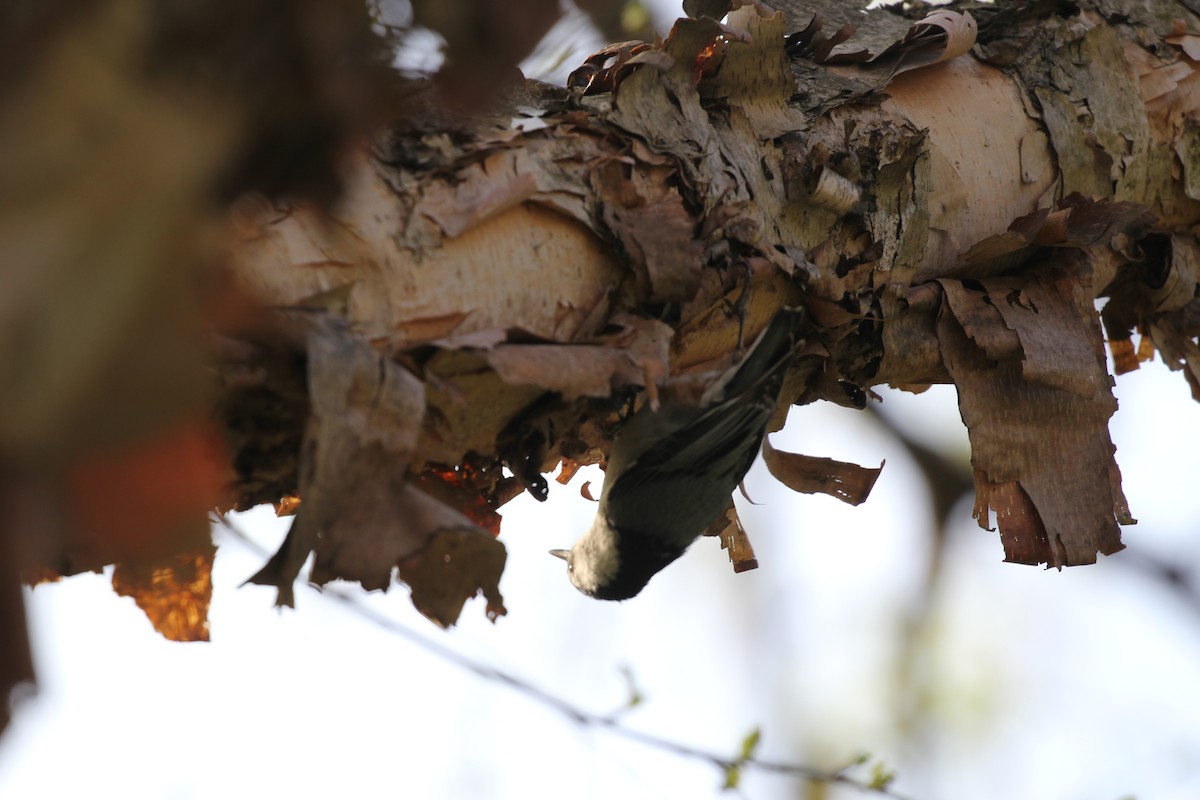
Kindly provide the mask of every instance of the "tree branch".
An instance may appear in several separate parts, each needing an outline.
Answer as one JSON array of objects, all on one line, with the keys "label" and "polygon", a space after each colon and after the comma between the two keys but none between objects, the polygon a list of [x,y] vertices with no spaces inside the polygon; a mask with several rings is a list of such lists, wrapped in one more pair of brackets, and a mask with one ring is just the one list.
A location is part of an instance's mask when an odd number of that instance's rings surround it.
[{"label": "tree branch", "polygon": [[[825,770],[792,763],[749,757],[732,757],[627,727],[620,722],[616,714],[599,714],[585,710],[516,675],[469,658],[429,636],[422,634],[363,604],[356,593],[327,587],[316,590],[317,597],[338,604],[357,617],[464,671],[517,692],[580,726],[606,730],[619,737],[654,749],[705,762],[725,772],[735,767],[790,776],[816,782],[840,785],[862,792],[900,800],[910,799],[884,785],[878,785],[852,777],[848,773],[863,762],[859,759],[838,770]],[[213,515],[212,520],[253,553],[265,557],[269,553],[233,522],[222,515]]]}]

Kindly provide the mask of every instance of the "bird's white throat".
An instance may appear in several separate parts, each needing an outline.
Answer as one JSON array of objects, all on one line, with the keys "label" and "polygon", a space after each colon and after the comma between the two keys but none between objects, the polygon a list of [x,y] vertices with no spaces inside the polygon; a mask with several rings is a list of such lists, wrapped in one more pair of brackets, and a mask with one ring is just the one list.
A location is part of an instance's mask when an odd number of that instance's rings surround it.
[{"label": "bird's white throat", "polygon": [[591,595],[600,587],[609,584],[616,575],[619,567],[619,559],[616,535],[610,527],[602,513],[597,513],[591,527],[576,543],[572,549],[570,578],[575,587]]}]

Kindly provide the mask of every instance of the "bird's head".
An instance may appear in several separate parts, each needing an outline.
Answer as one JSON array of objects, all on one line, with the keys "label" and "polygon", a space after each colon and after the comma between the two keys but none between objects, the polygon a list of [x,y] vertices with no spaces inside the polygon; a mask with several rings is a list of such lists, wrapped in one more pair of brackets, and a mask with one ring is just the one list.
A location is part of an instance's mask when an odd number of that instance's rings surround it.
[{"label": "bird's head", "polygon": [[581,592],[597,599],[608,600],[624,600],[636,596],[654,575],[682,554],[683,549],[665,548],[654,543],[654,538],[639,532],[623,532],[615,530],[601,513],[597,515],[592,525],[570,550],[551,550],[550,553],[566,561],[571,582]]},{"label": "bird's head", "polygon": [[550,550],[551,554],[567,561],[568,575],[573,585],[583,593],[593,597],[602,597],[605,589],[618,574],[620,558],[618,536],[607,523],[602,514],[597,515],[592,525],[570,550]]}]

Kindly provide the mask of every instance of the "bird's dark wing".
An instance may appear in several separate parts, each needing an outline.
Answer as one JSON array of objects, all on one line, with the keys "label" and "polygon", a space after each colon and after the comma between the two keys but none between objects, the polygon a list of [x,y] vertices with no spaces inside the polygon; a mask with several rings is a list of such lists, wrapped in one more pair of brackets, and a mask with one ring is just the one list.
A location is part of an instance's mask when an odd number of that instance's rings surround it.
[{"label": "bird's dark wing", "polygon": [[[791,333],[794,316],[785,311],[776,317],[728,382],[722,399],[704,409],[667,409],[657,412],[641,410],[642,419],[631,420],[642,449],[625,462],[611,487],[606,487],[604,509],[611,524],[619,529],[655,532],[672,529],[690,537],[680,547],[686,547],[724,508],[731,494],[753,463],[777,401],[785,369],[792,353]],[[672,508],[664,504],[663,498],[686,498],[690,501],[684,508],[674,499]],[[623,445],[621,435],[614,445],[614,457]]]},{"label": "bird's dark wing", "polygon": [[[737,404],[724,408],[718,406],[653,445],[622,472],[608,491],[604,509],[611,524],[618,529],[651,532],[672,529],[695,537],[723,510],[728,499],[754,461],[773,409],[753,404]],[[689,506],[679,508],[663,502],[663,498],[689,498]]]}]

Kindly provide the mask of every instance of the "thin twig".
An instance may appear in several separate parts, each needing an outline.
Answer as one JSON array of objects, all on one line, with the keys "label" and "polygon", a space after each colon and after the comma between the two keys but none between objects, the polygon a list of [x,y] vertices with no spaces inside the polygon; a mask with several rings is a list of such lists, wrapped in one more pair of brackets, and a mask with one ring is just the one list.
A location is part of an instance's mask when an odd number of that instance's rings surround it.
[{"label": "thin twig", "polygon": [[[623,726],[615,714],[603,715],[588,712],[515,675],[468,658],[453,649],[402,624],[361,603],[356,595],[334,588],[318,588],[317,595],[340,603],[361,618],[403,639],[425,651],[465,671],[515,690],[581,726],[604,729],[621,738],[663,751],[707,762],[721,770],[727,770],[735,766],[801,778],[821,783],[842,785],[860,791],[900,800],[910,799],[883,786],[875,786],[849,776],[847,772],[862,763],[857,761],[837,770],[823,770],[801,765],[755,758],[734,758]],[[213,519],[249,549],[265,557],[270,554],[228,519],[214,515]]]}]

